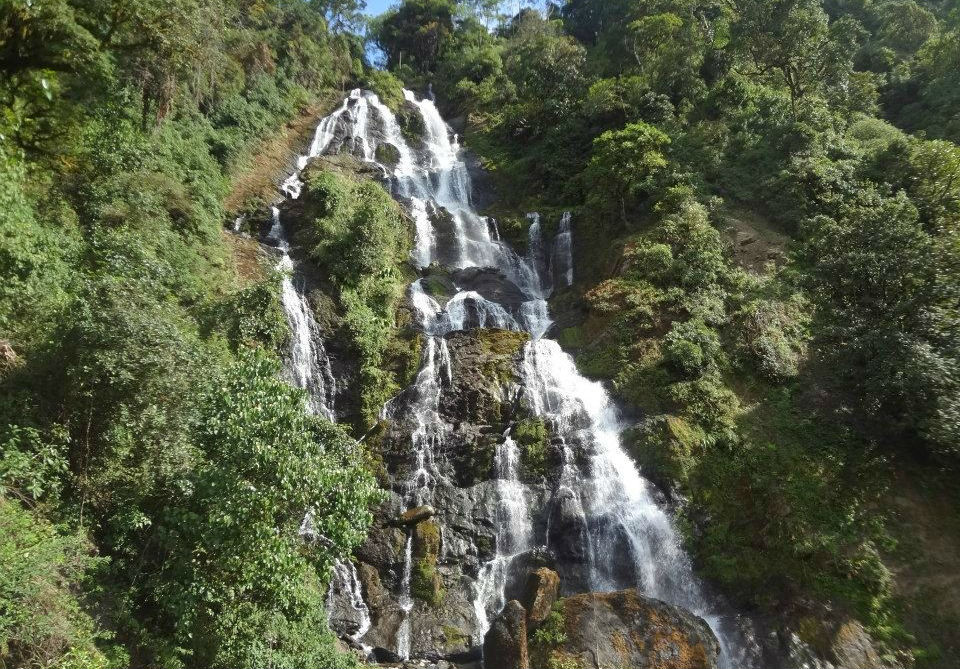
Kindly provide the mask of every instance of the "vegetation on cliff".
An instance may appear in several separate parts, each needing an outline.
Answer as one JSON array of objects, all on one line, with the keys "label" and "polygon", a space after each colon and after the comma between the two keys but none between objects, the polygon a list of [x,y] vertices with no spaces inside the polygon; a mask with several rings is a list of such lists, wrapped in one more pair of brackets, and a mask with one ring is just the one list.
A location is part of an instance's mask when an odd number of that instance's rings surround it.
[{"label": "vegetation on cliff", "polygon": [[[283,125],[308,110],[310,123],[333,91],[363,75],[361,40],[345,30],[355,18],[356,2],[313,2],[13,0],[0,4],[0,337],[4,348],[0,389],[0,665],[23,667],[142,667],[339,666],[353,662],[336,654],[322,606],[330,560],[348,553],[364,536],[376,488],[364,465],[366,457],[343,431],[305,414],[305,397],[279,380],[278,354],[288,336],[271,259],[222,231],[228,194],[235,214],[262,204],[258,189],[230,193],[239,175],[259,170],[254,156],[271,143],[298,141]],[[316,541],[306,544],[298,534],[305,512],[316,503]]]},{"label": "vegetation on cliff", "polygon": [[[403,100],[402,85],[436,92],[438,103],[494,178],[503,235],[523,246],[527,211],[574,210],[577,285],[555,297],[561,341],[639,417],[625,438],[645,474],[680,500],[688,544],[702,573],[742,607],[815,621],[825,609],[859,618],[893,652],[912,653],[919,667],[960,663],[955,627],[936,604],[954,599],[955,586],[932,588],[912,570],[937,568],[894,544],[930,534],[891,518],[893,488],[943,490],[938,513],[957,515],[960,420],[960,13],[945,0],[569,0],[498,19],[495,1],[405,0],[369,25],[369,38],[384,52],[385,71],[368,67],[356,0],[5,0],[0,12],[0,665],[33,667],[337,667],[354,662],[335,651],[322,609],[328,566],[362,541],[376,493],[367,456],[344,430],[306,414],[304,397],[279,380],[279,354],[289,335],[278,299],[280,279],[255,245],[222,234],[226,217],[262,210],[294,142],[349,84],[376,89],[411,139],[424,131]],[[410,243],[408,223],[384,189],[343,166],[325,165],[308,172],[296,238],[323,272],[315,302],[320,324],[342,332],[360,367],[352,423],[368,429],[385,400],[412,378],[420,342],[400,304]],[[517,415],[524,479],[539,480],[549,464],[549,425]],[[437,604],[445,597],[436,574],[437,538],[425,527],[415,573],[418,599]],[[487,333],[477,345],[497,359],[483,372],[502,381],[522,340],[508,333]],[[471,481],[488,476],[490,444],[475,451]],[[564,623],[555,618],[540,639],[548,653]],[[484,408],[495,419],[503,408],[490,399]],[[315,527],[300,526],[312,506]]]},{"label": "vegetation on cliff", "polygon": [[903,0],[840,2],[813,0],[573,0],[506,18],[491,32],[480,2],[470,10],[450,0],[407,0],[373,27],[389,69],[410,86],[431,84],[448,118],[463,118],[465,137],[497,183],[505,235],[523,238],[523,211],[574,209],[578,286],[553,301],[565,328],[558,336],[589,375],[609,379],[619,398],[643,414],[626,438],[648,477],[683,495],[688,543],[705,574],[747,607],[805,614],[821,602],[861,619],[891,648],[912,648],[919,663],[946,667],[960,650],[948,635],[930,634],[929,626],[903,626],[902,611],[923,605],[900,588],[887,566],[898,533],[884,498],[898,469],[940,479],[937,470],[957,471],[960,283],[960,161],[955,70],[960,18],[947,2]]}]

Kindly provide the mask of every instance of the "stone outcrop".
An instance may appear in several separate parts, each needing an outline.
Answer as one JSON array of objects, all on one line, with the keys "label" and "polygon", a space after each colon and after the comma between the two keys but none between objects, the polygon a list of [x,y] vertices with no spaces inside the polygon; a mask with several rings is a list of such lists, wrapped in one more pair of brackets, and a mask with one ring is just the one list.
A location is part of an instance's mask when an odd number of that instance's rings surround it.
[{"label": "stone outcrop", "polygon": [[396,525],[404,527],[414,526],[431,518],[437,514],[433,506],[425,505],[410,509],[400,515],[396,521]]},{"label": "stone outcrop", "polygon": [[562,600],[559,605],[562,621],[554,621],[560,629],[549,629],[543,636],[551,641],[538,641],[531,649],[531,661],[536,667],[557,666],[593,667],[600,669],[617,669],[623,667],[634,669],[716,669],[720,646],[706,622],[686,610],[642,595],[636,589],[616,592],[579,594]]},{"label": "stone outcrop", "polygon": [[500,614],[493,622],[484,639],[483,652],[485,669],[529,669],[530,665],[528,653],[527,639],[526,610],[517,600],[510,600]]},{"label": "stone outcrop", "polygon": [[546,567],[542,567],[529,574],[526,585],[526,590],[523,604],[527,611],[527,621],[528,627],[534,628],[546,620],[558,596],[560,580],[556,572]]}]

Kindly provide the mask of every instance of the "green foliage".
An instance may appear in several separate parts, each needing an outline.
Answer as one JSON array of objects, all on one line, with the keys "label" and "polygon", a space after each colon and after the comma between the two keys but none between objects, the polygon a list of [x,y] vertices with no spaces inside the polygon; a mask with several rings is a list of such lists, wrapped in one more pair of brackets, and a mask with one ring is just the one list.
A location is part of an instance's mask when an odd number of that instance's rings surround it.
[{"label": "green foliage", "polygon": [[817,312],[814,341],[826,365],[846,371],[831,378],[863,415],[885,428],[924,435],[933,451],[955,452],[957,426],[954,400],[958,381],[955,326],[958,285],[956,251],[950,231],[930,234],[919,221],[916,206],[903,194],[887,198],[864,188],[855,199],[843,204],[834,216],[821,215],[807,223],[804,256],[809,264],[809,286],[815,300],[823,307]]},{"label": "green foliage", "polygon": [[224,332],[234,351],[244,346],[263,346],[268,350],[278,352],[286,343],[290,335],[288,325],[280,296],[282,279],[281,275],[274,275],[266,280],[258,282],[244,288],[213,307],[210,317],[211,325]]},{"label": "green foliage", "polygon": [[303,197],[312,219],[298,229],[297,235],[311,250],[312,259],[329,273],[329,279],[337,289],[347,335],[360,363],[359,396],[361,428],[373,424],[386,400],[399,390],[398,379],[388,371],[388,352],[404,349],[396,344],[395,312],[406,285],[405,267],[412,243],[408,226],[399,206],[380,185],[370,181],[361,181],[333,172],[316,172],[309,175]]},{"label": "green foliage", "polygon": [[[287,535],[270,579],[228,564],[229,541],[224,544],[224,582],[201,570],[199,531],[217,520],[189,505],[204,481],[236,481],[234,465],[197,440],[207,415],[198,398],[238,354],[255,345],[276,351],[286,337],[277,278],[240,288],[221,230],[229,181],[255,144],[328,92],[362,76],[360,38],[333,32],[356,20],[357,3],[350,0],[318,3],[76,0],[10,1],[0,9],[0,268],[0,337],[17,352],[12,364],[3,363],[0,393],[0,487],[4,496],[2,553],[36,544],[33,558],[2,568],[24,582],[4,589],[4,626],[0,664],[12,666],[341,666],[352,662],[335,656],[322,605],[326,563],[359,541],[370,483],[342,435],[317,426],[304,428],[331,449],[324,462],[348,478],[327,471],[324,484],[338,489],[356,514],[347,516],[332,508],[326,535],[346,544],[330,548],[317,547],[309,569],[297,562],[304,547]],[[204,619],[211,609],[194,601],[190,615],[173,616],[170,608],[190,595],[207,601],[197,587],[217,591],[218,620]],[[267,386],[261,394],[302,410],[302,401]],[[235,598],[251,581],[255,580],[261,600]],[[271,533],[251,520],[252,546]],[[167,545],[174,530],[194,544]],[[289,529],[297,499],[290,499],[283,524]],[[106,558],[101,569],[88,570],[93,553]],[[187,509],[186,521],[175,528],[169,518]],[[271,480],[277,495],[289,496],[289,488]],[[297,611],[268,601],[285,598]],[[30,511],[13,512],[22,501]]]},{"label": "green foliage", "polygon": [[456,13],[456,3],[451,0],[406,0],[396,9],[391,10],[377,19],[373,31],[376,41],[388,56],[388,67],[398,67],[403,63],[421,75],[434,72],[438,60],[448,48],[454,29],[454,17]]},{"label": "green foliage", "polygon": [[577,666],[577,661],[563,654],[559,649],[567,640],[563,600],[558,600],[553,606],[547,618],[533,633],[530,637],[530,652],[532,664],[536,666],[542,666],[548,669],[572,669]]},{"label": "green foliage", "polygon": [[822,599],[846,601],[867,623],[879,624],[889,612],[890,576],[879,557],[878,549],[886,540],[880,522],[871,507],[883,492],[875,464],[841,445],[849,436],[817,423],[791,406],[793,398],[785,391],[746,412],[738,422],[745,441],[708,452],[691,478],[692,504],[713,521],[698,527],[705,532],[693,545],[709,574],[741,597],[765,606],[775,606],[806,591]]},{"label": "green foliage", "polygon": [[6,496],[0,496],[0,657],[6,665],[28,667],[89,667],[93,669],[104,669],[123,665],[111,663],[97,647],[100,634],[94,621],[84,610],[75,593],[99,561],[91,555],[90,546],[81,534],[65,533]]},{"label": "green foliage", "polygon": [[534,633],[532,639],[535,644],[551,647],[556,647],[564,644],[567,640],[564,611],[562,600],[560,600],[553,605],[547,618],[542,624]]},{"label": "green foliage", "polygon": [[[306,414],[303,394],[280,381],[278,365],[262,353],[244,353],[202,400],[194,438],[203,461],[184,483],[183,501],[162,515],[159,542],[166,555],[166,568],[154,575],[157,602],[175,626],[175,637],[186,651],[189,666],[229,667],[274,664],[278,666],[344,666],[345,660],[337,658],[322,612],[323,583],[334,558],[346,556],[363,538],[371,517],[368,507],[379,497],[374,479],[365,469],[360,448],[340,428]],[[310,512],[309,531],[319,545],[305,544],[300,530],[305,510]],[[275,639],[265,646],[263,638]]]},{"label": "green foliage", "polygon": [[649,193],[653,187],[655,178],[668,166],[662,150],[670,141],[667,135],[647,123],[638,122],[626,126],[623,130],[606,132],[594,141],[593,154],[585,177],[591,191],[591,204],[609,209],[610,204],[620,204],[621,214],[625,217],[626,207]]},{"label": "green foliage", "polygon": [[381,101],[392,110],[396,113],[400,111],[405,101],[403,90],[403,82],[389,72],[384,70],[370,70],[366,76],[364,87],[369,89],[377,93]]}]

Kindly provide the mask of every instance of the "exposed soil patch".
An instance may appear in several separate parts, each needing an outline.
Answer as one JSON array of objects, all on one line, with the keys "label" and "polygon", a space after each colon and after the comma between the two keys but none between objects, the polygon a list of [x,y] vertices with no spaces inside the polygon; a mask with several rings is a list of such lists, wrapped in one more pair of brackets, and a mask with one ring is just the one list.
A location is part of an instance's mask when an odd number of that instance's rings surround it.
[{"label": "exposed soil patch", "polygon": [[894,588],[901,602],[903,619],[909,632],[916,636],[921,653],[917,663],[918,668],[954,668],[960,666],[960,512],[960,487],[957,482],[944,480],[942,474],[925,472],[908,471],[899,473],[891,490],[890,504],[893,512],[891,526],[898,540],[898,547],[884,559],[894,575]]},{"label": "exposed soil patch", "polygon": [[268,254],[256,240],[229,232],[224,230],[222,234],[225,243],[229,249],[237,285],[241,287],[265,279],[270,271],[271,263]]},{"label": "exposed soil patch", "polygon": [[260,208],[278,197],[278,187],[292,171],[295,158],[302,153],[309,142],[320,119],[327,115],[343,98],[343,94],[335,90],[325,98],[303,109],[300,114],[275,133],[262,140],[243,164],[237,166],[230,190],[223,205],[231,218],[239,212]]},{"label": "exposed soil patch", "polygon": [[789,242],[789,237],[775,229],[770,222],[752,211],[738,207],[730,207],[725,213],[724,219],[728,226],[726,232],[732,244],[734,260],[742,267],[758,274],[766,273],[770,265],[779,266],[786,261],[786,248]]}]

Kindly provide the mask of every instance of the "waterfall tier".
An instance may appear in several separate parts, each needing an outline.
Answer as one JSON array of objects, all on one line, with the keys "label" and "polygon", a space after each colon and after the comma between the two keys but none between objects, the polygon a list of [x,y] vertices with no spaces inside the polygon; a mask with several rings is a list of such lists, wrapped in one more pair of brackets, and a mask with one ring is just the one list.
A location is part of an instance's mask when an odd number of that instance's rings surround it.
[{"label": "waterfall tier", "polygon": [[[319,125],[309,150],[282,188],[291,198],[301,195],[300,172],[314,156],[346,152],[381,169],[385,185],[406,207],[414,223],[415,244],[410,261],[425,276],[409,286],[408,301],[422,334],[421,366],[414,383],[383,408],[381,442],[392,493],[366,545],[358,553],[367,577],[338,566],[335,588],[363,617],[344,632],[359,642],[387,649],[403,659],[439,651],[469,656],[508,599],[518,598],[529,569],[547,565],[559,572],[564,595],[634,588],[705,618],[722,643],[725,666],[746,666],[728,621],[705,596],[669,516],[621,445],[618,414],[604,387],[581,376],[571,357],[547,336],[551,326],[547,299],[574,284],[572,216],[564,213],[546,240],[542,216],[530,213],[528,251],[521,256],[499,237],[496,222],[478,214],[471,201],[471,177],[459,144],[432,102],[405,92],[407,112],[419,115],[424,133],[417,141],[405,136],[395,114],[370,92],[356,90]],[[326,379],[318,342],[306,317],[300,322],[299,294],[284,283],[284,300],[295,336],[291,356],[294,381],[319,396],[318,410],[328,410],[328,391],[315,380]],[[397,527],[392,518],[414,507],[430,507],[433,517],[414,527]],[[357,578],[364,579],[367,603],[356,603]],[[438,269],[447,278],[439,291],[429,282]]]}]

